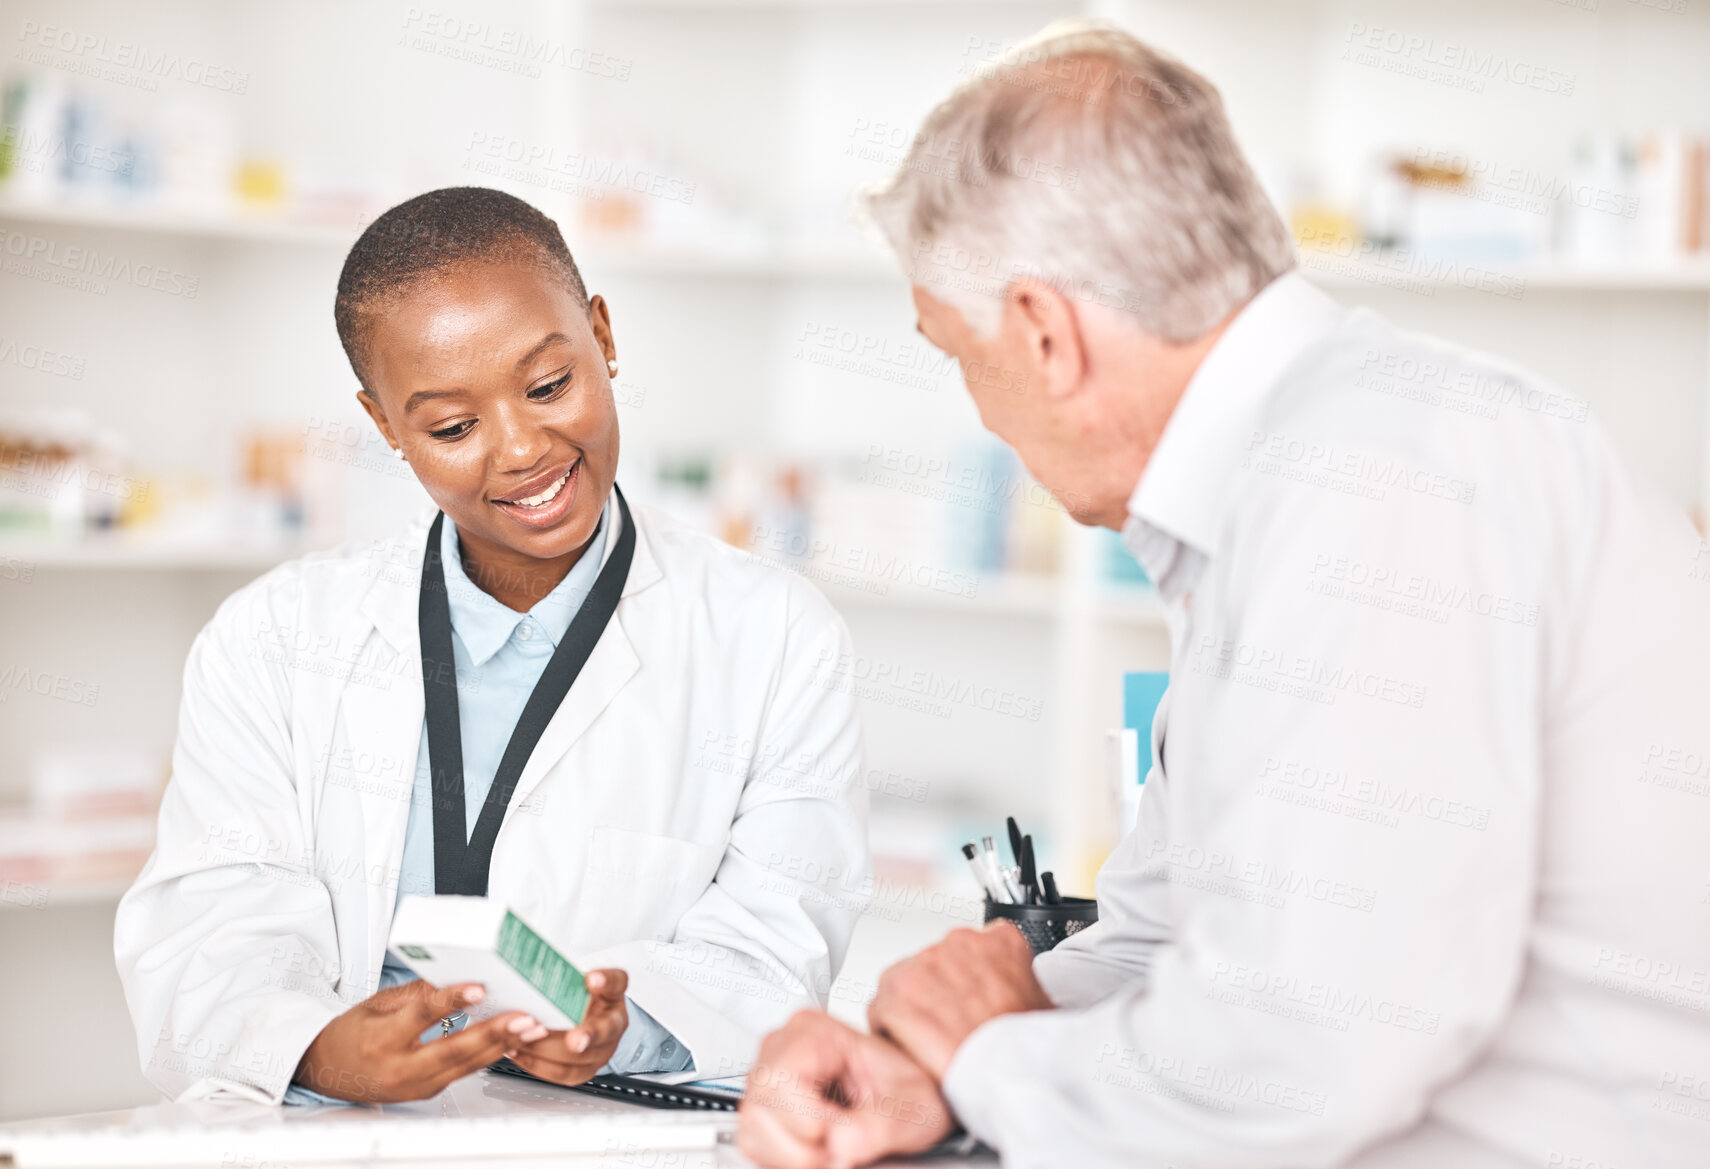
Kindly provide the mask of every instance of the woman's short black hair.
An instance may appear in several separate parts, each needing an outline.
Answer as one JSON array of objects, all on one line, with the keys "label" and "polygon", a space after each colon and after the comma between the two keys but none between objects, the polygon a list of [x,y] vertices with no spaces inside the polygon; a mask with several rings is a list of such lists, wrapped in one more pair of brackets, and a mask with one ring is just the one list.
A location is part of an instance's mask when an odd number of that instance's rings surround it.
[{"label": "woman's short black hair", "polygon": [[450,187],[427,192],[389,209],[369,225],[348,253],[338,283],[334,311],[337,332],[358,379],[367,387],[367,346],[373,318],[390,302],[422,280],[463,262],[519,264],[540,268],[561,283],[585,310],[590,302],[581,275],[556,223],[529,203],[498,190],[479,187]]}]

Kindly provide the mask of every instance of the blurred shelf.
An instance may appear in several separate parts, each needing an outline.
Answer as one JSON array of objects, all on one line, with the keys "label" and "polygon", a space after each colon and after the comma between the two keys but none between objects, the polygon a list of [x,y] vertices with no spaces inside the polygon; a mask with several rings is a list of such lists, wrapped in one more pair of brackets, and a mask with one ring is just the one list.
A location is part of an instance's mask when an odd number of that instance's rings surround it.
[{"label": "blurred shelf", "polygon": [[0,909],[49,909],[60,906],[116,901],[134,881],[154,843],[157,817],[153,813],[66,821],[9,809],[0,814]]},{"label": "blurred shelf", "polygon": [[[1710,257],[1670,261],[1593,264],[1547,261],[1502,267],[1423,261],[1409,268],[1307,255],[1300,266],[1304,275],[1327,287],[1359,289],[1418,285],[1446,292],[1478,292],[1518,299],[1528,290],[1710,292]],[[578,252],[580,266],[594,275],[869,280],[902,281],[902,270],[895,258],[879,248],[802,249],[789,247],[725,253],[678,250],[639,244],[632,250],[614,248],[608,243]]]},{"label": "blurred shelf", "polygon": [[1079,14],[1088,11],[1089,5],[1082,0],[1042,0],[590,0],[588,7],[595,12],[662,11],[714,11],[757,9],[827,10],[870,9],[891,12],[906,8],[926,9],[935,8],[1000,7],[1004,5],[1039,7],[1055,6],[1069,13]]},{"label": "blurred shelf", "polygon": [[[632,247],[608,240],[575,249],[579,266],[594,276],[793,279],[901,279],[901,270],[889,254],[878,248],[771,246],[722,251],[669,247],[638,240]],[[361,225],[306,223],[239,213],[195,213],[164,208],[56,204],[0,198],[0,219],[18,222],[239,242],[305,243],[349,248],[357,238]]]},{"label": "blurred shelf", "polygon": [[1147,587],[1104,585],[1099,587],[1093,603],[1095,612],[1100,619],[1110,623],[1161,629],[1166,628],[1162,606],[1155,590]]},{"label": "blurred shelf", "polygon": [[887,279],[902,280],[902,270],[891,256],[876,248],[869,250],[850,247],[817,249],[793,247],[760,247],[745,251],[714,252],[676,249],[640,243],[633,248],[615,247],[609,242],[576,250],[578,267],[596,279],[602,276],[635,277],[715,277],[781,279],[806,278],[868,280]]},{"label": "blurred shelf", "polygon": [[1046,620],[1056,616],[1059,584],[1055,578],[1014,574],[979,578],[974,595],[939,592],[910,585],[889,587],[886,592],[875,592],[808,577],[838,607],[908,610],[935,613],[957,613],[980,617],[1009,616]]},{"label": "blurred shelf", "polygon": [[[0,539],[0,557],[42,569],[81,569],[209,572],[232,571],[265,571],[287,560],[316,550],[308,546],[250,546],[118,536],[73,542],[42,539]],[[883,592],[805,574],[839,608],[892,610],[985,617],[1002,616],[1041,620],[1057,619],[1064,601],[1061,583],[1052,576],[1001,574],[978,578],[973,595],[882,582]],[[1098,619],[1121,624],[1163,627],[1162,610],[1154,591],[1142,588],[1100,585],[1090,601]]]},{"label": "blurred shelf", "polygon": [[1520,299],[1529,290],[1600,292],[1609,291],[1671,291],[1700,293],[1710,291],[1710,257],[1663,261],[1590,264],[1553,260],[1517,265],[1488,266],[1423,258],[1414,263],[1390,265],[1380,262],[1347,260],[1309,252],[1302,254],[1300,272],[1326,288],[1359,289],[1408,288],[1411,284],[1451,293],[1483,293],[1497,298]]},{"label": "blurred shelf", "polygon": [[141,569],[175,571],[263,571],[312,549],[301,545],[246,545],[234,542],[176,541],[140,536],[90,537],[79,541],[0,537],[0,556],[46,569]]},{"label": "blurred shelf", "polygon": [[[1395,264],[1308,252],[1302,255],[1301,272],[1323,286],[1340,289],[1421,287],[1448,292],[1480,292],[1517,299],[1528,290],[1710,292],[1710,258],[1587,264],[1550,260],[1502,266],[1427,258]],[[902,280],[896,260],[880,247],[779,245],[724,251],[671,247],[640,241],[631,246],[606,240],[576,249],[579,265],[593,277],[747,279]],[[198,213],[162,208],[58,204],[0,198],[0,220],[243,242],[285,242],[347,247],[354,243],[361,225],[297,222],[258,214]],[[968,0],[796,0],[646,0],[657,7],[878,5],[913,3],[968,4]]]},{"label": "blurred shelf", "polygon": [[296,222],[257,214],[198,212],[144,206],[128,207],[49,203],[0,197],[0,219],[40,224],[239,241],[305,243],[350,246],[358,236],[358,225]]},{"label": "blurred shelf", "polygon": [[[48,910],[68,906],[103,904],[116,904],[136,880],[133,878],[62,882],[39,885],[27,882],[12,882],[0,881],[0,911]],[[38,895],[25,895],[22,890],[39,890],[47,895],[37,904]]]},{"label": "blurred shelf", "polygon": [[1163,629],[1165,624],[1162,606],[1154,590],[1142,587],[1096,584],[1085,599],[1065,595],[1063,583],[1054,577],[1014,575],[982,579],[974,596],[939,593],[911,587],[878,594],[825,581],[814,582],[837,607],[903,610],[982,617],[1003,616],[1050,621],[1062,617],[1066,606],[1087,604],[1096,620],[1113,624]]}]

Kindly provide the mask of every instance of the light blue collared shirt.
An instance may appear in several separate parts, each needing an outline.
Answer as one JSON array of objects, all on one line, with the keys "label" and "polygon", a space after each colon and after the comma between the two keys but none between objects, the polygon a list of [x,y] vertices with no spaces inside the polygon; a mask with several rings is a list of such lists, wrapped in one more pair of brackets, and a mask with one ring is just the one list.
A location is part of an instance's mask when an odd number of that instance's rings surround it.
[{"label": "light blue collared shirt", "polygon": [[[452,627],[462,745],[467,837],[473,830],[512,732],[539,677],[592,588],[601,566],[614,505],[609,500],[595,535],[584,555],[557,586],[524,615],[511,609],[470,581],[463,569],[455,525],[448,516],[442,526],[441,549]],[[435,893],[429,746],[424,719],[396,896]],[[685,1071],[693,1066],[691,1053],[664,1027],[630,999],[629,1025],[604,1073]],[[388,949],[378,985],[382,989],[414,980],[416,976]],[[294,1084],[285,1094],[284,1103],[341,1103]],[[437,1024],[421,1035],[425,1043],[441,1034]]]}]

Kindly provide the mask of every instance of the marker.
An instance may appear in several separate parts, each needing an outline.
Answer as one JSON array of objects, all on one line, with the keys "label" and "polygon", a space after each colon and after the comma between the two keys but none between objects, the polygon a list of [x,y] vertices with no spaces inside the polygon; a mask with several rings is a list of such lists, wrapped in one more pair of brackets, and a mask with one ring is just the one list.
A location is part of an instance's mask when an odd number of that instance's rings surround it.
[{"label": "marker", "polygon": [[1020,861],[1021,869],[1020,882],[1025,903],[1034,904],[1041,902],[1037,886],[1037,872],[1031,835],[1023,837]]},{"label": "marker", "polygon": [[1023,836],[1015,819],[1012,815],[1006,819],[1006,826],[1014,864],[1009,870],[1013,880],[1025,900],[1027,894],[1027,890],[1022,880],[1022,870]]},{"label": "marker", "polygon": [[1044,891],[1045,903],[1049,905],[1056,905],[1061,903],[1061,898],[1058,892],[1053,872],[1047,871],[1042,874],[1041,879]]},{"label": "marker", "polygon": [[976,849],[972,843],[965,843],[962,847],[962,852],[974,876],[976,881],[988,900],[996,901],[1000,899],[996,894],[990,882],[988,875]]}]

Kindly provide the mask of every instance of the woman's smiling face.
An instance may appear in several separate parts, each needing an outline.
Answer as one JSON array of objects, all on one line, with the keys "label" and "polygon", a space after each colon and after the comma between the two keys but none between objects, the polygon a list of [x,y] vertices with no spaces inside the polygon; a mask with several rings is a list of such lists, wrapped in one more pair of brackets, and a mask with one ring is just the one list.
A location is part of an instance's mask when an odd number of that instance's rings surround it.
[{"label": "woman's smiling face", "polygon": [[401,449],[430,497],[456,524],[468,555],[553,560],[576,554],[590,541],[613,483],[619,451],[619,429],[607,362],[616,358],[607,307],[596,295],[587,309],[542,265],[469,261],[424,279],[377,313],[367,340],[368,392],[358,397],[388,440]]}]

